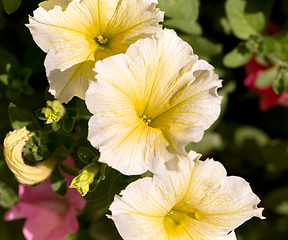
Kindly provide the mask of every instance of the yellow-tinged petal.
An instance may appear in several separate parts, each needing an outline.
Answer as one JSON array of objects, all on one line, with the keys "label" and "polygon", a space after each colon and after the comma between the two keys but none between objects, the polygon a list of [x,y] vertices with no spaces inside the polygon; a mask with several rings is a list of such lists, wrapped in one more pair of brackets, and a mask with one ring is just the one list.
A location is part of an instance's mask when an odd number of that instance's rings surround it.
[{"label": "yellow-tinged petal", "polygon": [[213,71],[213,67],[193,54],[192,49],[189,45],[178,37],[174,31],[165,29],[162,37],[157,38],[153,37],[139,40],[128,48],[126,54],[120,54],[97,62],[94,70],[97,74],[97,82],[91,82],[86,94],[85,100],[89,110],[95,115],[90,119],[88,138],[92,145],[100,150],[101,154],[99,161],[104,162],[127,175],[140,174],[148,170],[154,173],[163,173],[167,168],[176,170],[180,155],[186,156],[185,146],[191,141],[196,142],[202,139],[204,131],[219,117],[221,98],[217,94],[216,89],[221,86],[221,82]]},{"label": "yellow-tinged petal", "polygon": [[49,159],[40,165],[35,167],[29,166],[25,164],[22,155],[22,148],[24,147],[26,140],[30,139],[29,133],[26,129],[26,127],[19,130],[14,130],[13,132],[9,132],[4,140],[4,156],[7,164],[10,169],[14,174],[18,181],[23,184],[27,184],[32,185],[36,183],[40,182],[46,179],[51,173],[56,165],[56,162],[53,158]]},{"label": "yellow-tinged petal", "polygon": [[103,59],[112,55],[125,52],[129,45],[141,38],[162,34],[161,27],[158,23],[163,20],[163,12],[155,8],[157,0],[111,0],[107,1],[95,0],[76,1],[72,0],[49,0],[40,3],[38,8],[34,11],[34,16],[29,18],[29,24],[27,24],[37,45],[47,54],[45,61],[46,72],[50,86],[50,91],[60,102],[68,102],[73,96],[77,96],[83,99],[88,86],[89,80],[93,80],[95,75],[92,71],[95,61]]},{"label": "yellow-tinged petal", "polygon": [[120,234],[124,240],[137,239],[141,240],[154,239],[164,239],[175,240],[179,239],[188,240],[236,240],[234,229],[252,217],[255,216],[263,219],[262,214],[262,208],[257,208],[257,205],[260,201],[258,197],[253,193],[248,183],[243,179],[239,177],[227,177],[225,169],[220,163],[210,159],[203,161],[198,160],[200,155],[190,151],[187,161],[180,161],[179,166],[179,172],[169,171],[164,175],[154,175],[153,178],[145,178],[136,181],[127,186],[128,187],[119,194],[123,196],[115,196],[114,200],[110,207],[112,214],[112,218]]}]

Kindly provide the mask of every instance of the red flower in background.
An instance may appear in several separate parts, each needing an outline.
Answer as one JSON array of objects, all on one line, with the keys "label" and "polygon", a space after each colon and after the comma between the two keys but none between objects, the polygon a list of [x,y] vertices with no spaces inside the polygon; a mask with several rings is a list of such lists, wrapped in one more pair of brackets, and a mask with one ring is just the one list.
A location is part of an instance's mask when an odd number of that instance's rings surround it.
[{"label": "red flower in background", "polygon": [[[9,211],[5,214],[4,219],[7,221],[25,218],[27,218],[23,227],[23,234],[27,240],[59,240],[64,238],[70,232],[78,232],[78,222],[75,216],[85,207],[85,201],[76,189],[68,188],[67,194],[64,196],[60,196],[52,190],[49,179],[46,179],[45,181],[36,186],[32,187],[21,184],[19,186],[19,202],[15,205],[11,207]],[[69,185],[74,177],[64,174],[68,184]],[[69,165],[73,165],[73,161],[71,157],[68,157],[65,163]]]},{"label": "red flower in background", "polygon": [[[253,92],[259,95],[260,95],[259,105],[260,111],[265,112],[271,108],[272,108],[278,105],[288,107],[288,97],[286,92],[284,92],[278,95],[273,90],[272,86],[262,87],[260,88],[255,85],[255,82],[256,78],[262,74],[264,70],[273,66],[274,65],[268,66],[264,66],[256,62],[255,58],[253,57],[248,63],[244,65],[244,69],[246,77],[244,81],[244,85]],[[280,26],[272,22],[269,22],[266,31],[267,35],[272,35],[282,30],[282,26]]]},{"label": "red flower in background", "polygon": [[263,112],[267,111],[267,110],[276,106],[279,105],[288,107],[288,97],[286,92],[284,92],[278,95],[273,90],[272,86],[270,86],[259,88],[255,85],[255,82],[256,78],[262,74],[264,70],[270,67],[263,66],[256,62],[254,58],[252,58],[244,67],[245,75],[247,76],[244,81],[244,85],[249,89],[260,96],[259,105],[260,110]]}]

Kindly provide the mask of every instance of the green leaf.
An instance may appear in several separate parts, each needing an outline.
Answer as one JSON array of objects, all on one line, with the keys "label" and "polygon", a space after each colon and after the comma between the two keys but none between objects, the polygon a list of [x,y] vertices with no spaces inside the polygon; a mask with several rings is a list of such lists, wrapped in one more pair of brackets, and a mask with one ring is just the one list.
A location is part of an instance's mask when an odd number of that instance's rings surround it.
[{"label": "green leaf", "polygon": [[110,193],[109,196],[109,201],[112,202],[113,202],[115,195],[119,195],[120,191],[126,188],[128,184],[128,182],[126,181],[121,180],[121,174],[114,182],[111,187]]},{"label": "green leaf", "polygon": [[21,4],[21,0],[3,0],[3,3],[5,11],[9,14],[13,13],[14,12],[19,8]]},{"label": "green leaf", "polygon": [[[248,39],[250,35],[254,35],[264,30],[265,25],[265,16],[263,12],[257,11],[258,12],[253,11],[253,7],[254,6],[250,5],[246,7],[247,3],[246,1],[242,0],[227,0],[225,4],[225,8],[226,14],[231,26],[233,32],[236,37],[243,40],[247,40]],[[245,12],[246,8],[249,12]]]},{"label": "green leaf", "polygon": [[82,162],[83,161],[85,163],[89,164],[93,162],[93,161],[98,158],[96,156],[89,148],[85,147],[80,147],[78,151],[78,156]]},{"label": "green leaf", "polygon": [[62,171],[67,174],[75,177],[76,176],[79,174],[80,170],[80,169],[73,167],[70,166],[65,164],[64,162],[61,162],[60,165]]},{"label": "green leaf", "polygon": [[50,181],[52,189],[58,194],[62,196],[64,196],[67,192],[67,182],[65,178],[60,171],[58,165],[57,165],[53,171],[50,177]]},{"label": "green leaf", "polygon": [[274,80],[272,85],[273,89],[276,94],[281,94],[284,90],[284,82],[282,76],[282,72],[280,71],[277,76]]},{"label": "green leaf", "polygon": [[65,131],[68,132],[69,132],[73,129],[74,125],[74,121],[72,117],[67,116],[67,117],[64,118],[63,125]]},{"label": "green leaf", "polygon": [[266,69],[264,72],[255,79],[255,86],[259,88],[268,87],[266,86],[271,86],[274,80],[275,80],[278,73],[278,67],[273,67]]},{"label": "green leaf", "polygon": [[181,35],[180,37],[185,41],[189,43],[193,49],[193,52],[198,55],[201,56],[213,56],[219,54],[222,50],[222,45],[220,44],[216,44],[205,38],[204,37],[194,36]]},{"label": "green leaf", "polygon": [[163,23],[165,27],[173,29],[177,29],[185,33],[192,35],[202,35],[202,29],[201,25],[197,22],[193,21],[189,21],[173,18],[175,19],[169,19],[164,21],[164,23]]},{"label": "green leaf", "polygon": [[51,124],[52,128],[55,132],[58,131],[61,126],[62,122],[62,121],[58,122],[54,122]]},{"label": "green leaf", "polygon": [[275,56],[282,60],[288,62],[288,35],[287,31],[284,30],[284,31],[277,34],[273,36],[277,41],[280,44],[281,48],[281,49],[273,54],[277,55]]},{"label": "green leaf", "polygon": [[59,145],[55,151],[54,150],[53,157],[59,161],[57,162],[60,162],[66,160],[68,156],[69,152],[69,150],[64,145],[60,145],[60,147]]},{"label": "green leaf", "polygon": [[21,78],[23,82],[27,82],[31,76],[32,74],[32,69],[27,67],[23,68],[22,67],[20,74],[20,78]]},{"label": "green leaf", "polygon": [[10,63],[13,66],[18,70],[20,69],[20,64],[17,58],[11,53],[5,49],[1,47],[0,48],[0,65],[2,64],[6,66],[6,64]]},{"label": "green leaf", "polygon": [[[88,200],[94,201],[105,198],[109,198],[110,193],[112,185],[113,185],[116,180],[121,174],[117,171],[107,166],[105,174],[105,179],[99,182],[96,188],[96,191],[90,192],[85,196],[85,199]],[[92,184],[91,188],[95,187],[95,186],[92,182]]]},{"label": "green leaf", "polygon": [[244,145],[245,141],[250,140],[252,140],[256,142],[259,147],[263,147],[267,145],[270,139],[268,135],[263,131],[253,126],[242,126],[238,128],[237,128],[234,133],[234,138],[236,145],[238,145],[240,147]]},{"label": "green leaf", "polygon": [[33,87],[32,87],[28,85],[23,85],[22,88],[22,92],[27,95],[31,95],[34,94],[35,91],[34,91]]},{"label": "green leaf", "polygon": [[0,206],[5,207],[3,208],[8,208],[13,205],[18,201],[18,197],[13,190],[13,189],[6,185],[6,183],[2,182],[0,182]]},{"label": "green leaf", "polygon": [[263,50],[267,53],[276,53],[280,51],[281,49],[281,45],[275,38],[268,36],[263,36],[264,46],[265,50]]},{"label": "green leaf", "polygon": [[77,117],[79,113],[79,109],[75,108],[70,108],[66,109],[66,112],[69,117]]},{"label": "green leaf", "polygon": [[199,10],[199,5],[198,0],[159,0],[158,3],[157,7],[161,9],[163,11],[165,11],[165,15],[166,15],[172,18],[175,18],[188,21],[194,21],[198,18]]},{"label": "green leaf", "polygon": [[43,113],[42,114],[42,109],[38,109],[37,111],[36,109],[36,116],[41,120],[46,121],[47,119]]},{"label": "green leaf", "polygon": [[20,129],[26,126],[28,130],[35,131],[39,130],[40,128],[40,127],[36,119],[32,113],[24,109],[20,108],[13,104],[10,104],[8,108],[9,116],[11,124],[14,130],[15,129]]},{"label": "green leaf", "polygon": [[34,157],[36,161],[41,161],[43,158],[43,156],[38,152],[33,152]]},{"label": "green leaf", "polygon": [[3,84],[7,86],[8,84],[9,86],[9,75],[7,74],[1,74],[0,76],[0,80]]},{"label": "green leaf", "polygon": [[6,93],[7,98],[9,98],[11,100],[15,100],[19,98],[21,94],[20,90],[17,88],[15,89],[11,87],[9,87]]},{"label": "green leaf", "polygon": [[237,47],[235,47],[232,51],[228,53],[224,56],[223,61],[224,66],[231,68],[237,68],[244,65],[245,64],[251,59],[252,55],[246,48],[244,43],[242,42],[240,43],[239,43]]},{"label": "green leaf", "polygon": [[67,147],[68,149],[72,148],[76,141],[76,139],[75,138],[68,135],[61,134],[54,132],[53,132],[47,135],[47,146],[50,152],[54,152],[58,147],[58,146],[63,145]]}]

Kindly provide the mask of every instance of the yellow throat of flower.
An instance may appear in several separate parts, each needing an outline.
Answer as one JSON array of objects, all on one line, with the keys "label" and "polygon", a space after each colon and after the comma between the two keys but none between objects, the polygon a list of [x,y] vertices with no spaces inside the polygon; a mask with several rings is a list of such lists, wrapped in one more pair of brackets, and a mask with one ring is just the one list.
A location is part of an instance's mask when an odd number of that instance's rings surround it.
[{"label": "yellow throat of flower", "polygon": [[106,50],[108,47],[109,49],[108,44],[108,38],[102,35],[98,35],[98,36],[94,38],[95,41],[98,46],[98,48],[102,50]]},{"label": "yellow throat of flower", "polygon": [[186,229],[188,229],[191,225],[191,221],[200,221],[204,219],[204,214],[201,213],[197,211],[186,212],[172,209],[173,210],[168,211],[164,217],[164,227],[167,233],[171,236],[182,236],[186,234],[184,233],[187,233]]}]

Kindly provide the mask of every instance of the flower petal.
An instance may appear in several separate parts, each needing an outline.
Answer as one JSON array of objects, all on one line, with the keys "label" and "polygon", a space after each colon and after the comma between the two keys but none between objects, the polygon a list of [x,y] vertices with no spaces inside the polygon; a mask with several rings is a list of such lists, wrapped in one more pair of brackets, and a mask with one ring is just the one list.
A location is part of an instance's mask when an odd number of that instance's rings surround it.
[{"label": "flower petal", "polygon": [[[151,0],[140,0],[142,1],[130,0],[126,1],[120,0],[101,1],[97,0],[74,1],[52,0],[48,0],[39,4],[39,8],[34,11],[34,17],[29,17],[29,24],[27,24],[36,43],[47,55],[45,61],[46,72],[50,86],[50,91],[60,102],[69,102],[74,95],[84,99],[85,93],[88,87],[88,81],[94,79],[94,74],[92,71],[95,61],[100,60],[115,54],[125,52],[128,46],[140,38],[148,37],[162,32],[158,23],[163,20],[163,12],[155,8],[157,1]],[[108,39],[107,46],[102,46],[95,39],[102,35]]]},{"label": "flower petal", "polygon": [[27,184],[31,185],[44,180],[50,175],[54,168],[56,164],[56,160],[54,158],[50,158],[40,165],[35,167],[30,166],[25,164],[22,155],[22,150],[25,144],[26,140],[29,140],[30,136],[28,134],[30,133],[26,129],[26,127],[21,128],[23,129],[11,131],[6,135],[6,137],[4,140],[4,156],[7,164],[10,169],[14,174],[17,179],[20,183]]},{"label": "flower petal", "polygon": [[97,82],[91,82],[86,94],[86,103],[89,110],[94,116],[90,119],[88,138],[94,147],[99,148],[101,155],[99,160],[106,163],[127,175],[140,174],[148,170],[154,173],[163,173],[167,168],[177,170],[177,164],[181,157],[186,155],[185,146],[192,141],[197,142],[202,138],[204,131],[219,117],[221,99],[216,92],[217,88],[221,86],[221,82],[213,71],[213,67],[193,54],[190,46],[178,37],[174,31],[165,29],[162,37],[157,38],[153,37],[139,40],[128,48],[126,54],[120,54],[97,62],[95,68]]},{"label": "flower petal", "polygon": [[140,179],[130,184],[121,193],[122,197],[116,196],[110,207],[112,214],[112,218],[115,223],[118,230],[124,239],[179,239],[212,240],[216,239],[221,240],[236,240],[234,229],[247,220],[254,216],[262,218],[262,209],[257,207],[259,201],[258,197],[254,194],[246,181],[239,177],[227,177],[225,169],[220,163],[210,159],[203,161],[198,160],[200,155],[191,151],[185,161],[180,161],[179,166],[179,172],[174,171],[168,172],[164,175],[155,175],[151,178]]}]

